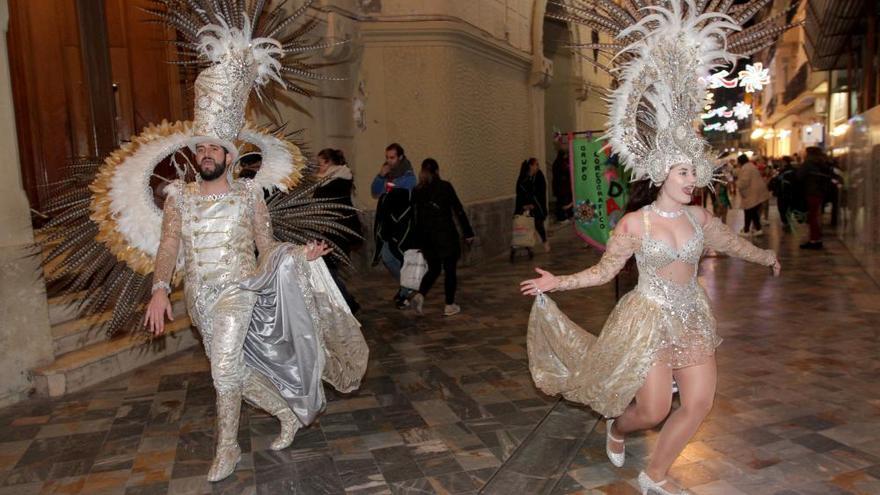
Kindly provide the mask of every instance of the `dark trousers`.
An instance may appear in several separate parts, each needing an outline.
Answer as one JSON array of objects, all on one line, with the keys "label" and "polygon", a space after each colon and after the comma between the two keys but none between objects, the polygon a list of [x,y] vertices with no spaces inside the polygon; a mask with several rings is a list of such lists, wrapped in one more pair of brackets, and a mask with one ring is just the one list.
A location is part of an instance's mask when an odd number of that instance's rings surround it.
[{"label": "dark trousers", "polygon": [[759,204],[751,208],[745,209],[745,219],[744,232],[750,232],[750,225],[754,225],[754,230],[761,230],[760,215],[762,204]]},{"label": "dark trousers", "polygon": [[332,263],[327,263],[329,272],[331,276],[352,313],[356,313],[360,309],[360,305],[349,291],[340,273],[339,268],[336,262],[330,262]]},{"label": "dark trousers", "polygon": [[422,295],[426,295],[438,278],[442,268],[444,275],[445,301],[448,306],[455,303],[455,294],[457,287],[457,277],[456,270],[459,257],[458,254],[443,258],[426,258],[428,269],[421,281],[419,291]]},{"label": "dark trousers", "polygon": [[814,242],[822,240],[822,227],[821,229],[823,198],[820,196],[807,196],[807,206],[808,208],[807,215],[809,227],[809,241]]},{"label": "dark trousers", "polygon": [[534,217],[535,224],[535,228],[540,237],[542,242],[546,242],[547,238],[544,223],[545,217]]},{"label": "dark trousers", "polygon": [[789,220],[788,215],[789,209],[788,200],[781,198],[777,198],[777,207],[780,217],[783,226],[787,227]]},{"label": "dark trousers", "polygon": [[555,207],[555,215],[557,221],[564,221],[573,217],[573,208],[564,208],[572,202],[571,198],[561,198],[557,197]]}]

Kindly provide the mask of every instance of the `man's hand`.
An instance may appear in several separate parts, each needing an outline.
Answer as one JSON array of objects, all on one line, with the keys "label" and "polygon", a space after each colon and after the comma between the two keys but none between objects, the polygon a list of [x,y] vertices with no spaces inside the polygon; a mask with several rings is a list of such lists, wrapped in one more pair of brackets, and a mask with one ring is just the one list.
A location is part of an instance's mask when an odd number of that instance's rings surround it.
[{"label": "man's hand", "polygon": [[163,335],[165,323],[164,318],[167,314],[168,319],[172,321],[174,320],[172,311],[172,307],[168,295],[165,290],[160,288],[156,290],[153,294],[146,311],[144,324],[145,328],[149,328],[150,332],[156,336]]},{"label": "man's hand", "polygon": [[385,177],[390,173],[391,167],[388,163],[383,163],[378,174],[379,176],[384,177]]},{"label": "man's hand", "polygon": [[313,261],[331,252],[332,248],[324,241],[316,242],[318,241],[309,241],[305,247],[305,256],[308,261]]}]

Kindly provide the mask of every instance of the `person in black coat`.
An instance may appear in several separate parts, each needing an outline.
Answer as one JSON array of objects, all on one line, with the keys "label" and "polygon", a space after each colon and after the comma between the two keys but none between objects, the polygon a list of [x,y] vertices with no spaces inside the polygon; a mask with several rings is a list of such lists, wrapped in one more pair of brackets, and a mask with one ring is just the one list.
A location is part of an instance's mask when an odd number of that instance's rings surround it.
[{"label": "person in black coat", "polygon": [[547,202],[546,191],[547,187],[544,175],[540,169],[539,163],[536,158],[529,158],[522,163],[518,179],[516,184],[515,215],[520,215],[528,212],[534,219],[536,229],[546,250],[549,251],[549,244],[544,226],[544,222],[547,216]]},{"label": "person in black coat", "polygon": [[[424,298],[440,274],[441,268],[444,273],[445,303],[444,316],[451,316],[460,312],[460,307],[454,303],[457,284],[456,266],[461,254],[461,237],[468,243],[472,242],[474,234],[463,207],[452,185],[448,182],[440,178],[438,162],[430,157],[422,162],[419,182],[413,192],[413,203],[415,210],[415,227],[417,243],[428,264],[428,270],[421,282],[419,290],[412,298],[413,308],[421,315]],[[460,236],[454,220],[457,220],[462,232]]]},{"label": "person in black coat", "polygon": [[806,157],[803,164],[797,171],[796,175],[799,185],[801,197],[801,204],[805,206],[809,227],[809,237],[807,241],[799,246],[803,249],[823,249],[822,234],[822,207],[828,190],[831,184],[831,178],[830,171],[827,165],[827,159],[820,147],[811,146],[806,148]]},{"label": "person in black coat", "polygon": [[[322,198],[331,199],[335,202],[349,206],[353,206],[352,197],[353,187],[353,175],[341,150],[326,148],[318,153],[318,169],[315,174],[318,179],[322,181],[320,186],[316,188],[313,194],[315,198]],[[337,246],[342,253],[348,256],[356,245],[360,243],[361,223],[356,211],[339,221],[354,233],[331,235],[329,239]],[[348,291],[339,273],[339,260],[332,256],[328,256],[324,259],[333,278],[352,312],[356,313],[360,307],[353,295]]]},{"label": "person in black coat", "polygon": [[784,230],[788,231],[792,228],[789,224],[789,213],[792,208],[794,193],[794,186],[796,171],[790,156],[784,156],[781,161],[782,163],[778,173],[770,180],[768,186],[777,198],[777,207]]},{"label": "person in black coat", "polygon": [[556,200],[555,208],[556,216],[556,220],[560,222],[565,222],[573,217],[573,196],[571,175],[568,152],[564,149],[558,151],[555,159],[552,165],[552,190]]}]

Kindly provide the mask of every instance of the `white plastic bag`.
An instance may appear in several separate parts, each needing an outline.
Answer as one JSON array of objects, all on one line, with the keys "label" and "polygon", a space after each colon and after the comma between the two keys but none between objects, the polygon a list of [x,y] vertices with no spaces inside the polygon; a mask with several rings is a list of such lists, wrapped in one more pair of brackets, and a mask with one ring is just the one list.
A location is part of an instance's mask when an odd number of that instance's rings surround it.
[{"label": "white plastic bag", "polygon": [[418,290],[422,279],[428,268],[425,258],[419,250],[411,249],[404,252],[404,262],[401,270],[400,279],[400,286],[410,289]]}]

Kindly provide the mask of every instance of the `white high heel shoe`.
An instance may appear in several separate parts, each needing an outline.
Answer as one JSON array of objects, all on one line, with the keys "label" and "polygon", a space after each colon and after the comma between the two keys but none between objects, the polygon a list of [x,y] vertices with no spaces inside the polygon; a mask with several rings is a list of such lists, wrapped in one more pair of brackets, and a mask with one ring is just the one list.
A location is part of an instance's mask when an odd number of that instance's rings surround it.
[{"label": "white high heel shoe", "polygon": [[671,491],[667,490],[663,487],[667,482],[666,478],[659,482],[652,480],[644,471],[640,471],[638,478],[638,482],[642,495],[692,495],[687,490]]},{"label": "white high heel shoe", "polygon": [[619,443],[623,443],[624,439],[618,439],[611,434],[613,424],[615,420],[613,419],[609,419],[606,424],[606,453],[608,458],[613,465],[617,467],[623,467],[625,460],[625,443],[624,446],[624,450],[618,453],[611,450],[610,445],[612,441]]}]

